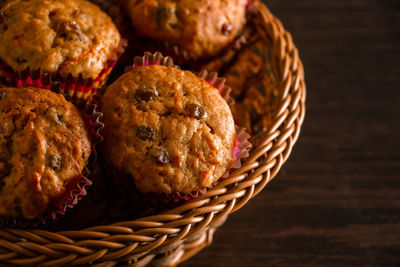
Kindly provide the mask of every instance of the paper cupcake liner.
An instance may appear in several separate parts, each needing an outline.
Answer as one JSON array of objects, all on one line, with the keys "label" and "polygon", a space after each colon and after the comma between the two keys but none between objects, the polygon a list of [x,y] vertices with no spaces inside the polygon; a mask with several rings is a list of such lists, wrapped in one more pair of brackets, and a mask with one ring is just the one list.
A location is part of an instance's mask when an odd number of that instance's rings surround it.
[{"label": "paper cupcake liner", "polygon": [[220,78],[216,72],[211,72],[210,74],[207,70],[203,70],[197,75],[201,78],[205,80],[219,90],[220,94],[226,101],[230,107],[234,105],[235,103],[234,99],[230,96],[231,91],[232,91],[231,87],[230,87],[225,84],[226,80],[225,78]]},{"label": "paper cupcake liner", "polygon": [[[178,202],[182,200],[188,200],[193,199],[207,192],[207,190],[213,187],[220,181],[228,177],[232,170],[240,168],[242,160],[249,156],[248,149],[252,146],[249,141],[250,135],[246,132],[245,128],[235,125],[236,135],[235,145],[233,149],[234,161],[230,168],[219,180],[208,187],[188,193],[179,193],[159,195],[151,193],[141,194],[141,199],[149,200],[155,203],[160,202],[167,203],[171,201]],[[218,73],[209,73],[206,71],[201,71],[197,76],[203,79],[216,88],[224,99],[230,106],[234,104],[234,100],[230,96],[231,88],[225,84],[225,79],[218,77]],[[163,66],[180,68],[174,65],[173,60],[169,57],[164,57],[159,51],[153,54],[146,51],[144,57],[135,57],[132,68],[151,65],[161,65]],[[119,171],[113,170],[114,175]],[[128,67],[126,71],[130,71]]]},{"label": "paper cupcake liner", "polygon": [[0,217],[0,226],[35,227],[39,225],[53,222],[60,216],[64,215],[68,208],[73,208],[83,197],[87,195],[87,189],[92,185],[92,181],[89,179],[93,165],[97,157],[97,146],[102,142],[103,138],[101,133],[104,125],[101,121],[103,114],[97,110],[97,104],[88,104],[82,114],[86,121],[92,138],[92,152],[85,168],[83,169],[82,174],[67,186],[66,194],[55,200],[49,209],[40,217],[36,219],[12,218],[6,218]]},{"label": "paper cupcake liner", "polygon": [[81,75],[78,77],[74,77],[70,74],[65,77],[61,76],[58,72],[46,72],[39,70],[33,70],[28,67],[22,71],[15,71],[3,61],[0,60],[0,81],[9,86],[15,87],[30,86],[40,87],[41,88],[50,90],[64,95],[66,99],[75,104],[83,103],[90,99],[91,95],[95,93],[97,89],[103,86],[106,82],[110,74],[118,60],[125,50],[127,44],[126,40],[122,39],[118,48],[113,57],[107,61],[105,67],[95,79],[86,79]]}]

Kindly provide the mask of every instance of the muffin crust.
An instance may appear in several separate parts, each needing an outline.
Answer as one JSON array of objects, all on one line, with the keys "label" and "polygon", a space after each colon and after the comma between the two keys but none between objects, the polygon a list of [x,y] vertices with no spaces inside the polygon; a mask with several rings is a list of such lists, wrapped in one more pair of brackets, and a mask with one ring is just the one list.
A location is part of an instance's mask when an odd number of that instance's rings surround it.
[{"label": "muffin crust", "polygon": [[121,39],[120,35],[110,18],[95,5],[84,0],[14,0],[6,3],[0,10],[0,59],[16,71],[24,71],[28,66],[32,70],[40,70],[44,72],[58,72],[64,77],[71,75],[77,78],[81,73],[85,79],[95,79],[104,68],[108,60],[114,56],[119,46]]},{"label": "muffin crust", "polygon": [[239,35],[246,21],[245,15],[247,0],[183,0],[179,1],[169,0],[125,0],[125,4],[126,10],[131,19],[133,25],[139,33],[157,40],[165,41],[172,45],[176,45],[185,51],[194,59],[213,56],[219,53]]},{"label": "muffin crust", "polygon": [[154,65],[136,68],[120,77],[115,83],[108,87],[102,101],[103,120],[105,124],[103,149],[106,159],[115,167],[122,171],[131,175],[135,182],[137,188],[142,192],[151,192],[160,194],[189,193],[209,186],[220,178],[230,167],[233,161],[233,148],[235,140],[235,132],[234,123],[231,112],[226,102],[219,94],[218,90],[192,73],[169,67]]},{"label": "muffin crust", "polygon": [[68,192],[69,187],[74,186],[79,179],[91,153],[91,143],[89,134],[79,111],[62,96],[43,89],[33,88],[0,88],[0,216],[7,217],[31,219],[37,218],[44,214],[52,205],[56,205]]}]

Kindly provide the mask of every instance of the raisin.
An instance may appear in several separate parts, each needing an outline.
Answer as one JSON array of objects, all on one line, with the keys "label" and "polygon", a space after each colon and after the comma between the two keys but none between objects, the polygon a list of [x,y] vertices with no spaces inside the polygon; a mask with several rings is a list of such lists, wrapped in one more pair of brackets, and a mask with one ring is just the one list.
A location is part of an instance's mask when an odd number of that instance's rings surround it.
[{"label": "raisin", "polygon": [[74,30],[80,30],[80,26],[75,22],[77,21],[73,21],[69,22],[66,22],[64,23],[65,27],[68,27]]},{"label": "raisin", "polygon": [[178,27],[178,24],[172,23],[170,23],[168,24],[170,28],[175,29],[179,28]]},{"label": "raisin", "polygon": [[8,17],[5,13],[1,12],[0,13],[0,33],[1,33],[7,30],[8,28],[8,27],[5,23],[8,18]]},{"label": "raisin", "polygon": [[0,100],[4,100],[5,99],[7,94],[6,91],[0,91]]},{"label": "raisin", "polygon": [[153,139],[155,135],[155,131],[150,127],[146,125],[141,125],[136,127],[136,134],[140,139],[144,141],[145,140],[153,140]]},{"label": "raisin", "polygon": [[161,7],[163,8],[158,9],[156,13],[156,18],[157,24],[159,28],[163,28],[163,26],[170,16],[171,14],[172,13],[170,8]]},{"label": "raisin", "polygon": [[62,159],[61,155],[57,154],[55,155],[50,155],[48,159],[48,166],[52,168],[53,170],[57,171],[61,168],[62,164]]},{"label": "raisin", "polygon": [[2,33],[6,31],[7,31],[8,27],[7,25],[2,26],[0,23],[0,33]]},{"label": "raisin", "polygon": [[67,37],[69,33],[73,33],[75,34],[80,30],[80,26],[74,21],[70,21],[68,22],[64,22],[59,24],[57,28],[57,32],[60,37],[65,38]]},{"label": "raisin", "polygon": [[76,16],[80,15],[81,11],[78,9],[76,9],[76,10],[72,12],[73,17],[74,16]]},{"label": "raisin", "polygon": [[57,13],[58,10],[54,10],[48,13],[50,14],[48,15],[50,19],[54,18]]},{"label": "raisin", "polygon": [[57,113],[56,115],[59,122],[62,122],[64,117],[62,117],[64,116]]},{"label": "raisin", "polygon": [[7,14],[6,14],[2,12],[0,12],[0,24],[2,24],[6,21],[8,17]]},{"label": "raisin", "polygon": [[156,148],[152,150],[151,156],[155,159],[158,164],[162,165],[166,165],[170,163],[170,157],[168,151],[163,148],[159,147]]},{"label": "raisin", "polygon": [[135,93],[135,99],[138,101],[142,102],[146,102],[153,101],[157,99],[159,95],[159,92],[156,90],[138,89]]},{"label": "raisin", "polygon": [[199,105],[195,104],[189,104],[185,106],[185,109],[189,116],[195,117],[197,119],[203,119],[205,118],[207,114],[206,113]]},{"label": "raisin", "polygon": [[229,36],[233,30],[233,25],[230,23],[224,23],[222,26],[222,33],[227,36]]}]

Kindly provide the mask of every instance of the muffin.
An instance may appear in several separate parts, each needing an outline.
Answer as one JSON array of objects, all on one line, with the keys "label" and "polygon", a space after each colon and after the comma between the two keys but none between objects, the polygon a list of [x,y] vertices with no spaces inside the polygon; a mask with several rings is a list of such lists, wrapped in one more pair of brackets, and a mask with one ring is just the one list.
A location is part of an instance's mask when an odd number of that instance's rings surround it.
[{"label": "muffin", "polygon": [[13,88],[5,87],[0,89],[0,217],[5,218],[32,219],[40,219],[65,204],[65,199],[69,198],[72,190],[76,190],[92,150],[92,141],[81,114],[73,104],[66,101],[63,96],[47,90],[29,87],[23,88]]},{"label": "muffin", "polygon": [[[182,54],[186,57],[194,60],[211,57],[219,54],[240,35],[246,22],[246,10],[247,0],[184,0],[180,1],[166,0],[125,0],[123,3],[127,14],[131,19],[132,24],[136,30],[138,35],[145,36],[166,43],[167,45],[163,52],[169,54],[173,52],[177,54]],[[158,49],[163,49],[159,45]]]},{"label": "muffin", "polygon": [[95,88],[99,87],[106,78],[121,52],[123,42],[117,29],[110,18],[95,5],[84,0],[14,0],[6,3],[0,10],[0,76],[7,79],[9,83],[18,86],[25,84],[32,84],[61,92],[70,98],[87,99]]},{"label": "muffin", "polygon": [[203,79],[188,71],[184,71],[171,67],[155,65],[135,67],[122,76],[107,88],[101,103],[105,127],[104,131],[103,154],[109,164],[122,173],[128,174],[134,181],[137,189],[143,193],[152,193],[168,195],[179,194],[186,194],[212,186],[231,167],[234,160],[233,152],[236,139],[235,126],[229,106],[220,95],[218,90]]}]

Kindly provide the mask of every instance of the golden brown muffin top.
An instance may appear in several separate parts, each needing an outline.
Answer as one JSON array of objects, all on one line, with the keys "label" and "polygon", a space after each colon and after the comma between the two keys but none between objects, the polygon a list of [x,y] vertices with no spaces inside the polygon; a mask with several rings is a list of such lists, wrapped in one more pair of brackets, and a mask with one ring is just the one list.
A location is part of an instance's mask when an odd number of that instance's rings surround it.
[{"label": "golden brown muffin top", "polygon": [[91,144],[90,137],[80,113],[73,105],[65,100],[63,96],[44,89],[30,88],[0,88],[0,216],[16,218],[20,217],[28,219],[38,218],[52,205],[65,195],[69,186],[74,186],[79,179],[91,153]]},{"label": "golden brown muffin top", "polygon": [[206,57],[213,56],[221,52],[228,44],[232,42],[242,29],[246,21],[245,17],[247,0],[183,0],[179,1],[171,0],[125,0],[125,6],[127,11],[131,18],[133,25],[139,33],[155,39],[165,41],[171,44],[177,45],[182,49],[188,52],[191,57],[195,59]]},{"label": "golden brown muffin top", "polygon": [[95,5],[83,0],[14,0],[6,3],[0,10],[0,58],[14,70],[21,71],[30,66],[31,70],[40,69],[45,72],[58,72],[64,77],[71,73],[75,78],[82,74],[84,78],[96,78],[105,66],[108,60],[114,56],[120,43],[120,35],[110,18]]},{"label": "golden brown muffin top", "polygon": [[105,124],[103,150],[108,161],[120,170],[132,175],[138,189],[143,192],[164,193],[168,194],[179,193],[189,193],[209,186],[220,178],[230,167],[233,161],[233,148],[236,136],[232,114],[226,102],[220,95],[218,90],[202,79],[190,72],[168,67],[151,65],[153,66],[138,67],[120,77],[117,81],[107,88],[102,103]]}]

